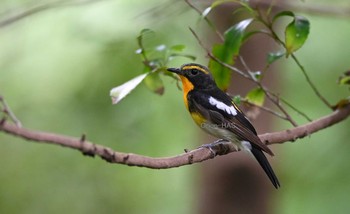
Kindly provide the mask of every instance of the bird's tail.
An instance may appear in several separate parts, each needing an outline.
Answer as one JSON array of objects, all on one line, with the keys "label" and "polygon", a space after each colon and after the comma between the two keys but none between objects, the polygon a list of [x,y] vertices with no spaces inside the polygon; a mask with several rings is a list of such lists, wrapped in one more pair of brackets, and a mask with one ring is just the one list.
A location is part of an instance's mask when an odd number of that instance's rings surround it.
[{"label": "bird's tail", "polygon": [[253,145],[251,149],[252,150],[250,150],[265,172],[271,181],[272,183],[275,187],[277,190],[280,186],[280,184],[273,170],[266,157],[263,153],[261,149],[259,148],[255,148]]}]

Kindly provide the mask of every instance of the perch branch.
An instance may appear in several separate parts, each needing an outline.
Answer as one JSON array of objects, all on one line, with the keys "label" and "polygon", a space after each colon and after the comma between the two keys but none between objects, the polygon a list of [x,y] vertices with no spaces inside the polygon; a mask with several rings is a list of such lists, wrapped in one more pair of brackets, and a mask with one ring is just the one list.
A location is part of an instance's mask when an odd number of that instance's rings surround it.
[{"label": "perch branch", "polygon": [[[0,123],[0,131],[5,132],[11,135],[26,139],[32,141],[57,145],[74,149],[80,151],[85,155],[92,156],[98,156],[107,161],[113,163],[157,169],[173,168],[200,162],[210,159],[214,157],[211,151],[205,148],[199,148],[176,156],[159,158],[150,157],[129,153],[124,153],[112,150],[111,148],[100,145],[87,141],[85,135],[79,138],[72,137],[51,133],[33,130],[17,126],[10,123],[3,119]],[[350,104],[349,104],[335,111],[330,114],[319,119],[308,123],[307,124],[283,131],[259,135],[260,139],[267,144],[280,144],[289,141],[294,141],[338,123],[346,119],[350,114]],[[233,147],[225,144],[217,146],[214,150],[218,155],[224,155],[236,151]]]}]

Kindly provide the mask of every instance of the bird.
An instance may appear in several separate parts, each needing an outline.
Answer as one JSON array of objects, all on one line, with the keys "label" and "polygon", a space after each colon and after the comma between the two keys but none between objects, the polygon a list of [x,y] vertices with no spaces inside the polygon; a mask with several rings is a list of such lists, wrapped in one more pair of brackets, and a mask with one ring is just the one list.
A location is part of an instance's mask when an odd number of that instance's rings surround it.
[{"label": "bird", "polygon": [[[254,156],[276,189],[280,187],[279,181],[266,157],[263,152],[268,154],[274,156],[273,152],[260,140],[254,127],[243,113],[225,92],[218,88],[213,77],[208,68],[202,65],[194,63],[183,64],[180,68],[167,68],[167,71],[177,74],[180,78],[183,86],[183,97],[185,105],[195,123],[203,130],[209,134],[221,139],[215,142],[226,141],[224,142],[233,143],[235,147],[248,153]],[[205,144],[208,145],[210,150],[210,144]]]}]

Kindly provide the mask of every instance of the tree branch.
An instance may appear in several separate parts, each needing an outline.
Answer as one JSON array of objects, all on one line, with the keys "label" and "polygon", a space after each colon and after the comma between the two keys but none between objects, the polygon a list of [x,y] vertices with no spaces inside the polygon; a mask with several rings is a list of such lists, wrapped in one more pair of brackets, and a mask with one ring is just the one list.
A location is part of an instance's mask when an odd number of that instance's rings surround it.
[{"label": "tree branch", "polygon": [[97,2],[102,0],[83,0],[81,1],[55,1],[37,5],[35,6],[20,12],[14,15],[9,15],[4,18],[0,17],[0,28],[5,27],[9,25],[22,19],[40,12],[50,9],[61,7],[69,6],[82,5]]},{"label": "tree branch", "polygon": [[[0,123],[0,131],[5,132],[11,135],[23,138],[32,141],[58,145],[81,151],[84,155],[93,156],[91,157],[98,156],[111,163],[117,163],[131,166],[148,167],[146,168],[161,169],[172,168],[201,162],[215,157],[209,149],[203,148],[199,148],[176,156],[159,158],[150,157],[129,153],[122,153],[111,149],[111,148],[95,144],[86,140],[84,134],[81,138],[77,138],[56,134],[32,130],[17,126],[7,122],[4,118]],[[289,141],[294,141],[338,123],[346,119],[350,114],[350,104],[348,104],[342,108],[335,111],[331,114],[314,121],[298,127],[278,132],[263,134],[259,136],[262,141],[267,144],[280,144]],[[222,144],[213,148],[217,155],[223,155],[236,151],[232,144]]]},{"label": "tree branch", "polygon": [[2,110],[6,116],[7,115],[16,125],[16,126],[21,127],[22,125],[20,121],[18,120],[16,116],[11,109],[3,97],[0,94],[0,103],[2,104],[3,108]]}]

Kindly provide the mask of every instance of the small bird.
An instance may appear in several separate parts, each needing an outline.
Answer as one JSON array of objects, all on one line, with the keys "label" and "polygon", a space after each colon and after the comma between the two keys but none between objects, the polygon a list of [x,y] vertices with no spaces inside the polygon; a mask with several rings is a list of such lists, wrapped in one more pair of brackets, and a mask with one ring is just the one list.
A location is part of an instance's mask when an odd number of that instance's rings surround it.
[{"label": "small bird", "polygon": [[197,125],[206,132],[225,141],[232,143],[241,150],[246,151],[254,156],[269,178],[276,189],[280,187],[280,184],[263,151],[272,156],[274,156],[272,152],[259,138],[255,129],[240,109],[235,105],[230,97],[224,92],[218,88],[208,68],[199,64],[191,63],[182,65],[180,68],[168,68],[167,70],[176,74],[180,77],[183,85],[183,96],[185,105]]}]

